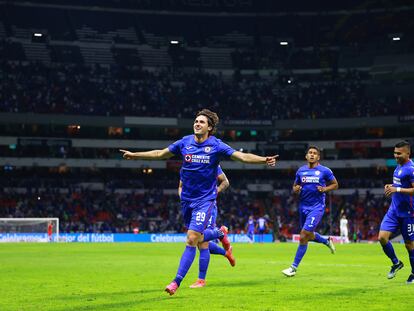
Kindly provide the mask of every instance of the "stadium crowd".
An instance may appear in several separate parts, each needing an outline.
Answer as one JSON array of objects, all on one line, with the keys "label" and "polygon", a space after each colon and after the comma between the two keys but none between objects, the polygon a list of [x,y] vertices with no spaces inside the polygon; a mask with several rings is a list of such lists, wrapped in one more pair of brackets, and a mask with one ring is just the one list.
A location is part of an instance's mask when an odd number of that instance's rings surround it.
[{"label": "stadium crowd", "polygon": [[[59,188],[49,187],[40,189],[36,188],[15,187],[14,189],[27,189],[23,192],[3,188],[0,194],[0,217],[58,217],[60,221],[60,231],[65,232],[107,232],[132,233],[135,228],[139,228],[140,232],[182,232],[186,229],[182,225],[179,200],[177,194],[164,194],[162,189],[153,187],[143,192],[118,189],[93,190],[86,188],[68,186],[67,188]],[[264,197],[247,191],[230,189],[221,196],[218,201],[219,212],[217,224],[226,224],[234,234],[245,232],[246,223],[249,215],[257,217],[265,216],[269,224],[269,233],[275,233],[276,237],[284,240],[299,232],[299,227],[297,214],[298,198],[292,194],[280,195],[269,194]],[[361,238],[371,240],[375,239],[381,220],[389,205],[389,200],[381,196],[375,196],[368,193],[356,193],[348,196],[332,195],[327,201],[326,215],[318,228],[322,234],[339,234],[339,218],[344,213],[350,221],[350,232],[360,232]]]},{"label": "stadium crowd", "polygon": [[392,115],[397,115],[402,111],[408,114],[414,112],[414,101],[402,97],[372,98],[366,95],[366,88],[370,81],[370,77],[360,71],[349,71],[344,74],[319,75],[315,78],[289,75],[276,75],[266,78],[255,75],[247,76],[236,73],[231,80],[221,75],[197,71],[189,73],[181,71],[163,70],[152,72],[137,68],[115,65],[111,67],[61,64],[47,65],[40,63],[1,62],[0,67],[2,81],[0,88],[0,111],[18,113],[27,112],[65,114],[85,114],[110,116],[123,115],[190,118],[201,108],[207,106],[221,115],[234,119],[308,119],[338,117],[362,117]]}]

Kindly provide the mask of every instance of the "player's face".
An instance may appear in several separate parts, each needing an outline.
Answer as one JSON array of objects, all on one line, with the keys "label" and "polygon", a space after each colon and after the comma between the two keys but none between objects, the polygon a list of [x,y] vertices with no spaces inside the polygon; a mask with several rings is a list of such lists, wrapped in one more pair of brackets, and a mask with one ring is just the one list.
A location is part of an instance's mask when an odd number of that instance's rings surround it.
[{"label": "player's face", "polygon": [[310,148],[305,156],[306,160],[310,163],[315,163],[319,161],[320,160],[320,156],[318,150],[314,149]]},{"label": "player's face", "polygon": [[399,148],[395,147],[394,150],[394,157],[396,161],[398,164],[402,164],[406,163],[409,159],[410,155],[410,151],[408,147],[403,147]]},{"label": "player's face", "polygon": [[196,135],[200,135],[202,136],[208,134],[209,130],[213,129],[208,125],[208,120],[206,116],[200,115],[202,116],[199,116],[195,119],[193,127],[195,136]]}]

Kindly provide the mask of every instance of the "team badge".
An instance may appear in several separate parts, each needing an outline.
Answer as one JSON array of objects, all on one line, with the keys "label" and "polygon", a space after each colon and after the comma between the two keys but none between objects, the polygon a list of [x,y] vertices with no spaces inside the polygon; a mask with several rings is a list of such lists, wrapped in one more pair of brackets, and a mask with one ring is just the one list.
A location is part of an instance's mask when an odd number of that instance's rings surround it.
[{"label": "team badge", "polygon": [[190,154],[186,154],[184,157],[185,161],[187,162],[191,162],[192,159],[192,155]]},{"label": "team badge", "polygon": [[321,175],[320,174],[320,171],[316,171],[315,174],[317,176]]},{"label": "team badge", "polygon": [[211,151],[211,147],[208,146],[204,148],[204,150],[207,154],[208,153]]}]

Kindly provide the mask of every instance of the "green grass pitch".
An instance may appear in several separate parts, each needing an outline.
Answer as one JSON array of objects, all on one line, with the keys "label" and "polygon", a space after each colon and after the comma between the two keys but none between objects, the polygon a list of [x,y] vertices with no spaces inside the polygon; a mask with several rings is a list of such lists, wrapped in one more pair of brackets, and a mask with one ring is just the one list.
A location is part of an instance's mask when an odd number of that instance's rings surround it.
[{"label": "green grass pitch", "polygon": [[237,261],[236,267],[232,268],[224,257],[212,254],[207,279],[207,287],[199,289],[190,289],[189,285],[197,279],[198,256],[177,293],[171,297],[162,290],[174,277],[184,245],[180,244],[141,244],[137,243],[99,244],[64,243],[58,244],[21,244],[0,244],[0,310],[34,310],[38,311],[49,310],[184,310],[368,310],[412,310],[412,296],[414,285],[406,285],[405,281],[411,271],[406,250],[402,244],[395,245],[396,251],[405,266],[392,281],[385,278],[391,264],[378,244],[359,244],[337,245],[337,253],[332,256],[326,247],[315,244],[310,245],[296,276],[288,279],[280,271],[289,266],[295,253],[297,244],[286,243],[274,244],[234,244],[234,251]]}]

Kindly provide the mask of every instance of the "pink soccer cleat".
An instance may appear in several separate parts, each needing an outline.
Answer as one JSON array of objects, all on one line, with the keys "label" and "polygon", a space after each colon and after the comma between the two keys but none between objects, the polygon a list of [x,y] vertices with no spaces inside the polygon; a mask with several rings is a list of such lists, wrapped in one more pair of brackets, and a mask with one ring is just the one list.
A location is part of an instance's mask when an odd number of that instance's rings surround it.
[{"label": "pink soccer cleat", "polygon": [[177,290],[179,286],[178,285],[175,281],[172,281],[165,289],[166,292],[169,293],[170,296],[174,295]]},{"label": "pink soccer cleat", "polygon": [[231,247],[230,242],[227,235],[228,235],[228,229],[227,227],[223,225],[219,230],[223,232],[224,235],[220,240],[224,249],[227,251]]},{"label": "pink soccer cleat", "polygon": [[195,283],[190,286],[190,288],[198,288],[205,287],[206,285],[206,284],[205,280],[201,279],[198,279]]},{"label": "pink soccer cleat", "polygon": [[236,261],[235,258],[232,253],[232,247],[231,245],[227,251],[226,250],[225,256],[228,260],[230,264],[230,265],[234,267],[236,265]]}]

